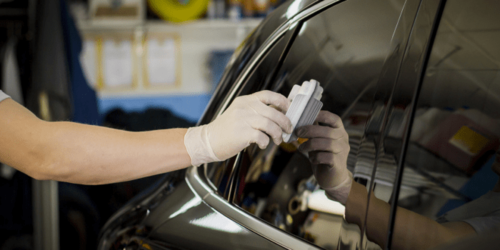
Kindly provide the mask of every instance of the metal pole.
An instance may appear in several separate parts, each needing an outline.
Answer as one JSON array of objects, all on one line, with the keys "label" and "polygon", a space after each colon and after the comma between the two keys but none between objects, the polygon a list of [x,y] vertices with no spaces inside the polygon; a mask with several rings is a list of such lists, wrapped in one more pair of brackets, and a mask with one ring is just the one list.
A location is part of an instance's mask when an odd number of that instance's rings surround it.
[{"label": "metal pole", "polygon": [[33,195],[34,230],[34,250],[59,250],[59,222],[58,217],[59,213],[58,206],[58,186],[56,181],[40,181],[34,179],[32,183]]},{"label": "metal pole", "polygon": [[[59,228],[58,189],[58,185],[56,181],[43,181],[33,180],[32,190],[33,196],[34,243],[34,250],[59,250]],[[41,92],[39,96],[40,112],[40,117],[44,120],[50,121],[51,119],[48,96],[45,92]]]}]

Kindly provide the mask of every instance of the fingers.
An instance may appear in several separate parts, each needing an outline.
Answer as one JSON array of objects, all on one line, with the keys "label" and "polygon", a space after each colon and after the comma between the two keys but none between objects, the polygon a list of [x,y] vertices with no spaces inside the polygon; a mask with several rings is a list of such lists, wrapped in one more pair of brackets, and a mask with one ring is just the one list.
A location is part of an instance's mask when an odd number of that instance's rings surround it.
[{"label": "fingers", "polygon": [[278,93],[277,93],[270,91],[266,90],[258,92],[257,92],[251,95],[257,97],[261,102],[267,105],[272,105],[278,107],[281,111],[285,112],[288,110],[290,103],[286,97]]},{"label": "fingers", "polygon": [[327,125],[333,128],[344,128],[341,118],[337,115],[325,110],[321,110],[316,119],[316,122],[322,123]]},{"label": "fingers", "polygon": [[328,165],[329,167],[333,167],[334,165],[334,159],[335,155],[333,153],[329,152],[323,152],[315,151],[310,153],[309,154],[309,158],[310,160],[313,165],[320,165],[320,164],[324,165]]},{"label": "fingers", "polygon": [[331,152],[336,154],[350,149],[348,142],[332,140],[333,139],[321,138],[313,138],[300,145],[299,150],[306,152],[318,151]]},{"label": "fingers", "polygon": [[281,144],[282,140],[282,129],[275,123],[273,121],[262,116],[257,116],[252,119],[250,123],[251,127],[257,130],[264,132],[271,137],[276,145],[277,145]]},{"label": "fingers", "polygon": [[257,112],[257,113],[270,120],[277,124],[278,126],[282,128],[282,130],[288,133],[292,133],[292,125],[290,120],[286,115],[275,109],[262,103],[257,103],[254,108]]},{"label": "fingers", "polygon": [[296,132],[297,136],[303,138],[327,138],[335,140],[337,140],[348,136],[344,129],[335,129],[330,127],[317,125],[307,125],[309,126],[304,126],[297,129]]},{"label": "fingers", "polygon": [[259,147],[261,149],[265,149],[268,145],[270,141],[269,137],[265,134],[262,132],[258,130],[255,130],[252,136],[250,143],[256,143]]}]

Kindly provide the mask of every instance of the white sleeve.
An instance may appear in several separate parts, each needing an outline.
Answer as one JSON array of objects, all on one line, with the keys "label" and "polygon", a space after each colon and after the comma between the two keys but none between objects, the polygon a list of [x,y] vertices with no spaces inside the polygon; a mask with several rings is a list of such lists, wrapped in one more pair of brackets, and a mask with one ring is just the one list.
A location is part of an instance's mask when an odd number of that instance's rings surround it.
[{"label": "white sleeve", "polygon": [[486,232],[500,228],[500,212],[496,212],[483,217],[478,217],[462,220],[465,222],[471,225],[478,234]]},{"label": "white sleeve", "polygon": [[0,102],[4,100],[4,99],[11,98],[9,96],[4,93],[4,92],[0,90]]}]

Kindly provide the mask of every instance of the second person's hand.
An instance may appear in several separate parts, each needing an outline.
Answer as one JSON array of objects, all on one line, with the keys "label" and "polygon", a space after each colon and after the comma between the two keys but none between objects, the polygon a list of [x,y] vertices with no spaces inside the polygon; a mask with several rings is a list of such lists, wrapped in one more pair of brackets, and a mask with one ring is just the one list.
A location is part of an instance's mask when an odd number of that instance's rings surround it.
[{"label": "second person's hand", "polygon": [[325,190],[326,194],[329,198],[345,204],[352,184],[352,175],[347,168],[347,159],[350,148],[348,135],[344,128],[341,118],[333,113],[326,111],[320,111],[315,123],[315,125],[304,126],[297,129],[297,135],[302,138],[308,138],[309,140],[302,144],[299,148],[300,151],[308,153],[312,166],[314,174],[320,186]]}]

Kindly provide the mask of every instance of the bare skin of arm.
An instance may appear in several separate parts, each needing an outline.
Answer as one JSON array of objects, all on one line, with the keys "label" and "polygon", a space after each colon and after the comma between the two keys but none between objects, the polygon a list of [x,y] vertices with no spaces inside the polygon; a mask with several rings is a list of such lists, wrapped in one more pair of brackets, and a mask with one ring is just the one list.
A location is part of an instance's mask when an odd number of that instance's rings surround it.
[{"label": "bare skin of arm", "polygon": [[[406,250],[429,249],[451,241],[476,234],[475,230],[467,223],[463,222],[452,222],[440,224],[429,218],[403,208],[399,207],[397,208],[394,232],[392,239],[392,249],[402,249]],[[367,238],[385,248],[389,226],[390,206],[388,203],[377,198],[372,194],[370,198],[370,204],[368,212],[367,230]],[[356,224],[361,228],[364,223],[368,192],[365,187],[359,183],[353,182],[351,188],[346,204],[346,213],[345,215],[347,222]]]},{"label": "bare skin of arm", "polygon": [[40,120],[36,116],[19,104],[9,98],[0,102],[0,157],[0,161],[17,169],[36,179],[43,180],[48,179],[81,184],[101,184],[125,181],[181,169],[191,165],[191,160],[184,145],[184,135],[188,129],[173,129],[142,132],[129,132],[102,127],[81,124],[69,122],[48,122]]}]

